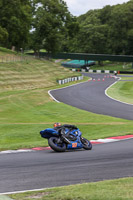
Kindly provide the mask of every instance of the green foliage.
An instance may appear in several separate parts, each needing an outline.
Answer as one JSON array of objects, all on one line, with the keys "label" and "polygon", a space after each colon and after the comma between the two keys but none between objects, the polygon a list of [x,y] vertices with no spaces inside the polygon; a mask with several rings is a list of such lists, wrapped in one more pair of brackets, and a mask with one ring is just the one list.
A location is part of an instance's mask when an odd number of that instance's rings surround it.
[{"label": "green foliage", "polygon": [[[129,2],[123,4],[119,4],[115,6],[106,6],[102,9],[96,10],[92,10],[88,11],[85,15],[78,16],[78,20],[80,24],[80,31],[77,37],[75,37],[75,43],[74,41],[73,51],[84,52],[92,53],[119,54],[127,54],[132,55],[133,53],[133,25],[132,21],[133,17],[133,1],[129,1]],[[75,45],[76,43],[77,41],[77,46]]]},{"label": "green foliage", "polygon": [[131,54],[132,56],[133,52],[133,28],[131,29],[129,29],[127,35],[128,45],[127,43],[128,49],[127,50],[127,54]]},{"label": "green foliage", "polygon": [[8,33],[6,29],[1,27],[0,25],[0,45],[4,45],[4,44],[6,41],[8,37]]},{"label": "green foliage", "polygon": [[[78,25],[75,18],[70,14],[68,10],[65,2],[61,0],[62,1],[54,0],[35,0],[36,4],[35,17],[33,23],[34,31],[32,34],[34,39],[33,42],[32,46],[34,50],[40,50],[36,48],[40,48],[41,46],[49,52],[56,53],[54,52],[60,51],[63,49],[61,48],[66,48],[66,43],[63,41],[73,37],[78,28]],[[34,47],[35,41],[39,45],[35,46]]]},{"label": "green foliage", "polygon": [[78,17],[73,17],[68,10],[67,5],[64,0],[11,0],[0,0],[0,45],[10,48],[14,45],[18,51],[21,48],[27,48],[33,49],[35,53],[39,53],[40,49],[44,49],[50,53],[63,52],[81,52],[85,53],[108,54],[124,54],[133,55],[133,25],[132,21],[133,17],[133,1],[131,0],[126,3],[120,4],[113,6],[106,6],[102,9],[92,10],[89,11],[85,14]]},{"label": "green foliage", "polygon": [[[94,53],[101,53],[101,54],[106,52],[107,54],[108,52],[107,45],[107,38],[106,38],[108,31],[108,25],[95,25],[89,24],[83,27],[82,28],[80,32],[80,36],[78,37],[78,41],[77,43],[78,45],[76,50],[79,52]],[[79,47],[81,48],[78,48]]]},{"label": "green foliage", "polygon": [[13,1],[7,0],[0,0],[0,23],[1,27],[5,30],[6,33],[8,33],[8,39],[7,37],[5,38],[6,42],[5,46],[9,48],[13,47],[11,46],[16,46],[17,49],[22,48],[24,47],[26,42],[27,42],[28,38],[29,31],[31,23],[32,16],[31,1],[29,0],[11,0]]}]

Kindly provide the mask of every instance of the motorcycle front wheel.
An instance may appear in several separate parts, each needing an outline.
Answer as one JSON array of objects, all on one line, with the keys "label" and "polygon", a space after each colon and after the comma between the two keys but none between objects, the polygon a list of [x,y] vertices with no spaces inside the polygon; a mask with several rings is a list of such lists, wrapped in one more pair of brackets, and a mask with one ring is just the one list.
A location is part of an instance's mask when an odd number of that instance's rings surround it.
[{"label": "motorcycle front wheel", "polygon": [[58,140],[60,139],[56,137],[52,137],[48,139],[48,143],[49,145],[54,151],[59,152],[64,152],[65,151],[67,147],[65,143],[64,143],[60,140]]},{"label": "motorcycle front wheel", "polygon": [[89,150],[93,149],[92,148],[92,145],[90,141],[85,138],[81,137],[81,141],[84,149]]}]

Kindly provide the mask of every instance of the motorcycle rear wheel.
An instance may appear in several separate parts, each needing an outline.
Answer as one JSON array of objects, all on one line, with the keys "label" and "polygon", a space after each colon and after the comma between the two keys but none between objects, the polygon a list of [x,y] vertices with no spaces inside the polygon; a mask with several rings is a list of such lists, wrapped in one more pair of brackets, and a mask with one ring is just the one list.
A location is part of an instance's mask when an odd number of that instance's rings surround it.
[{"label": "motorcycle rear wheel", "polygon": [[59,143],[58,141],[60,140],[56,137],[52,137],[48,139],[48,143],[49,145],[54,151],[59,152],[64,152],[65,151],[67,147],[65,143],[61,142]]},{"label": "motorcycle rear wheel", "polygon": [[89,150],[93,149],[92,148],[92,145],[90,141],[85,138],[81,137],[81,141],[84,149]]}]

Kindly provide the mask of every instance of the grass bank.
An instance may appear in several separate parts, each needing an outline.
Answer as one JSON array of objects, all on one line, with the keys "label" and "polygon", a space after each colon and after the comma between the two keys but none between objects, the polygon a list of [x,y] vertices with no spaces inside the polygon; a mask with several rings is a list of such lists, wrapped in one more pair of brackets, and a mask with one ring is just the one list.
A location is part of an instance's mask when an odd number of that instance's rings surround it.
[{"label": "grass bank", "polygon": [[9,195],[9,197],[13,198],[15,200],[32,200],[36,199],[43,200],[108,200],[133,200],[133,189],[132,191],[133,185],[133,178],[125,178],[121,179],[113,180],[103,181],[105,182],[87,183],[81,184],[62,187],[48,189],[36,192],[29,192],[18,194]]}]

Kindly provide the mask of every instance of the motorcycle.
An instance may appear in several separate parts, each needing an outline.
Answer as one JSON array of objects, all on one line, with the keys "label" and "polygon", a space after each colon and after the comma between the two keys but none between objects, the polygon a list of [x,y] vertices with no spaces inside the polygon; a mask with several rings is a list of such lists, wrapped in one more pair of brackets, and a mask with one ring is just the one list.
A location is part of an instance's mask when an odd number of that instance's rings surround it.
[{"label": "motorcycle", "polygon": [[76,126],[72,125],[64,125],[55,129],[56,128],[48,128],[44,130],[40,131],[41,137],[42,137],[48,140],[48,143],[49,145],[54,151],[59,152],[63,152],[70,149],[82,149],[82,148],[86,150],[90,150],[92,149],[92,145],[90,141],[83,137],[82,138],[82,133]]}]

